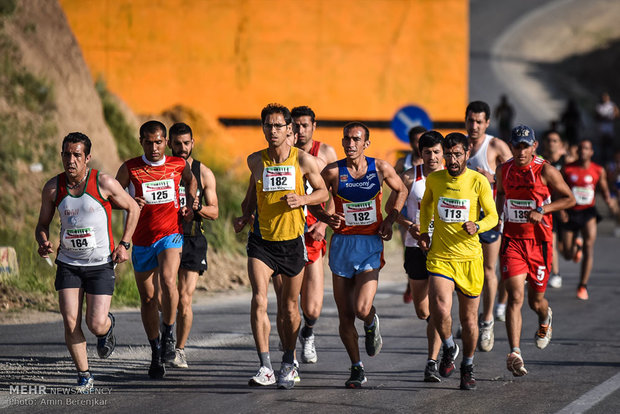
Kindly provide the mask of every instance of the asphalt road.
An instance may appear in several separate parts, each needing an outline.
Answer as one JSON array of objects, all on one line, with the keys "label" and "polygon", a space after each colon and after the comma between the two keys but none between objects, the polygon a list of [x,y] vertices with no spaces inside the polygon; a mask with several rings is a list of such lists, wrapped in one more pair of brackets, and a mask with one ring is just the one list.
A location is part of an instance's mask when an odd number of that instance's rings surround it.
[{"label": "asphalt road", "polygon": [[[117,312],[118,350],[106,361],[95,357],[94,336],[89,335],[89,355],[98,393],[86,396],[49,394],[66,392],[74,382],[74,370],[63,342],[61,322],[0,326],[0,407],[15,413],[63,412],[70,408],[92,411],[102,407],[118,412],[204,412],[235,413],[284,410],[333,413],[352,412],[408,412],[418,409],[428,412],[527,412],[556,413],[575,401],[592,408],[592,412],[617,412],[620,408],[620,336],[617,306],[620,288],[616,258],[620,241],[606,234],[596,242],[596,261],[590,286],[591,299],[585,302],[574,299],[578,270],[573,262],[562,262],[564,288],[548,290],[548,297],[554,312],[553,341],[543,352],[535,348],[533,337],[537,322],[535,314],[528,309],[524,310],[523,353],[529,375],[516,379],[504,368],[508,347],[504,324],[496,321],[496,346],[490,353],[477,353],[475,359],[478,390],[470,392],[458,390],[458,374],[435,385],[422,382],[426,353],[425,323],[416,319],[412,306],[402,303],[404,280],[397,263],[388,268],[384,280],[402,277],[402,281],[381,281],[376,300],[384,342],[382,353],[374,358],[363,357],[369,381],[363,390],[346,390],[343,385],[348,376],[349,361],[337,333],[337,315],[329,284],[325,297],[325,308],[316,329],[319,360],[317,364],[301,364],[301,384],[288,392],[274,387],[250,388],[246,383],[258,366],[249,324],[249,294],[208,299],[195,307],[195,322],[187,349],[190,369],[170,369],[164,381],[154,381],[147,378],[149,355],[138,311]],[[47,394],[16,393],[16,386],[46,386]],[[275,327],[271,334],[272,357],[277,368],[280,355]],[[269,313],[274,321],[273,297]]]}]

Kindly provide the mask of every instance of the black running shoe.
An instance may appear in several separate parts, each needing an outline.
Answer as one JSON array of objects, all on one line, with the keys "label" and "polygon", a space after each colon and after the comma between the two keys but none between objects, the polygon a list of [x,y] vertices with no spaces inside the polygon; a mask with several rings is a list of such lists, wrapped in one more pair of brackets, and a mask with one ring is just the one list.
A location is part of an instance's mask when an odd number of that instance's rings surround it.
[{"label": "black running shoe", "polygon": [[162,379],[165,375],[166,372],[164,364],[161,357],[161,349],[157,349],[152,351],[152,358],[148,373],[149,377],[153,379]]},{"label": "black running shoe", "polygon": [[381,352],[383,341],[380,332],[379,319],[377,314],[375,314],[374,319],[374,324],[372,328],[365,327],[365,346],[367,354],[372,357],[377,355]]},{"label": "black running shoe", "polygon": [[345,383],[345,387],[350,388],[361,388],[363,384],[367,382],[367,378],[365,376],[364,370],[362,366],[355,365],[351,367],[351,374],[349,379]]},{"label": "black running shoe", "polygon": [[435,382],[433,383],[441,382],[440,376],[438,370],[438,362],[433,360],[427,362],[424,373],[424,382]]},{"label": "black running shoe", "polygon": [[102,336],[98,336],[97,345],[97,352],[99,357],[103,359],[108,358],[114,351],[116,344],[116,339],[113,332],[115,324],[115,319],[112,313],[108,313],[108,316],[111,322],[110,328],[106,334]]},{"label": "black running shoe", "polygon": [[461,376],[460,385],[460,390],[475,390],[477,386],[476,385],[476,381],[474,377],[474,371],[473,373],[474,368],[473,364],[465,365],[461,364],[460,371]]},{"label": "black running shoe", "polygon": [[170,335],[162,339],[162,362],[167,363],[171,363],[175,360],[176,356],[176,348],[175,350],[176,342],[174,337],[171,333]]},{"label": "black running shoe", "polygon": [[455,346],[449,348],[444,345],[442,355],[441,361],[439,365],[439,374],[443,377],[448,377],[452,374],[455,369],[454,363],[459,353],[459,348],[457,344],[453,345]]}]

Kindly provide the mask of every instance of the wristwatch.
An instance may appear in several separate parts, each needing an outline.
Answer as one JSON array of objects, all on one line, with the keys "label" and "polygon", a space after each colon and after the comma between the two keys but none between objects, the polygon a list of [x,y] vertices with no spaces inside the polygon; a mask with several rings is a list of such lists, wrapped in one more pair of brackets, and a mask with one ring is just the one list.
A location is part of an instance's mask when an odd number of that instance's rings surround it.
[{"label": "wristwatch", "polygon": [[119,241],[119,245],[123,246],[128,252],[129,250],[131,246],[132,245],[128,242],[123,241]]},{"label": "wristwatch", "polygon": [[545,213],[543,206],[539,206],[534,210],[537,212],[544,215]]},{"label": "wristwatch", "polygon": [[479,232],[480,228],[479,224],[475,223],[474,223],[476,227],[476,233]]}]

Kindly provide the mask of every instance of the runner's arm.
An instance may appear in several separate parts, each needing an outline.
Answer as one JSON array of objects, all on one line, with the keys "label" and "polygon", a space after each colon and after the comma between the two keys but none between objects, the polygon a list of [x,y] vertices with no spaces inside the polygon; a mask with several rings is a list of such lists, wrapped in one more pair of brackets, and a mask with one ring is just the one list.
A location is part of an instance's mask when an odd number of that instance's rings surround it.
[{"label": "runner's arm", "polygon": [[497,226],[498,222],[498,214],[493,196],[493,192],[490,185],[485,179],[479,182],[481,184],[479,196],[479,202],[484,214],[484,218],[474,223],[479,226],[478,233],[481,233],[489,230]]},{"label": "runner's arm", "polygon": [[216,180],[212,171],[201,163],[200,168],[201,180],[203,185],[202,192],[206,205],[201,205],[199,197],[199,209],[195,212],[203,218],[211,220],[216,220],[219,215],[219,208],[216,187]]},{"label": "runner's arm", "polygon": [[502,168],[501,164],[496,171],[496,180],[495,184],[496,194],[496,198],[495,203],[498,216],[498,224],[495,229],[499,231],[501,227],[501,223],[502,219],[501,218],[503,213],[505,201],[505,190],[503,189]]},{"label": "runner's arm", "polygon": [[53,253],[53,248],[52,244],[49,240],[49,226],[53,218],[55,211],[54,201],[56,197],[56,178],[51,178],[45,185],[42,191],[40,212],[37,225],[35,229],[35,238],[39,246],[38,253],[42,258],[49,258],[49,253]]},{"label": "runner's arm", "polygon": [[617,210],[617,205],[615,201],[611,196],[607,182],[607,175],[604,168],[601,167],[601,172],[598,184],[598,187],[601,192],[606,203],[610,211],[615,214]]},{"label": "runner's arm", "polygon": [[571,208],[577,203],[572,192],[562,175],[559,171],[549,163],[545,163],[541,173],[543,181],[550,189],[552,194],[554,195],[553,201],[549,204],[543,206],[544,212],[545,214],[567,209]]},{"label": "runner's arm", "polygon": [[[300,199],[293,203],[293,206],[289,201],[289,206],[293,208],[297,207],[298,202],[299,206],[308,205],[314,205],[326,202],[329,198],[329,194],[326,188],[325,183],[321,176],[320,170],[318,164],[313,156],[301,151],[299,153],[299,160],[300,168],[306,179],[313,189],[312,194],[298,195]],[[291,193],[284,197],[290,198]]]}]

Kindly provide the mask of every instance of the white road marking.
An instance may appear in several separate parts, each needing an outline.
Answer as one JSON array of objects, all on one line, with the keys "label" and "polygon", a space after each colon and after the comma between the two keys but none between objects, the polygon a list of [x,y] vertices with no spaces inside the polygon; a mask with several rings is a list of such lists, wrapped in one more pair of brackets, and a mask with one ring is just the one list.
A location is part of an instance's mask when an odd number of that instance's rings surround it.
[{"label": "white road marking", "polygon": [[620,373],[617,374],[589,391],[555,414],[579,414],[585,412],[603,400],[608,396],[620,388]]}]

